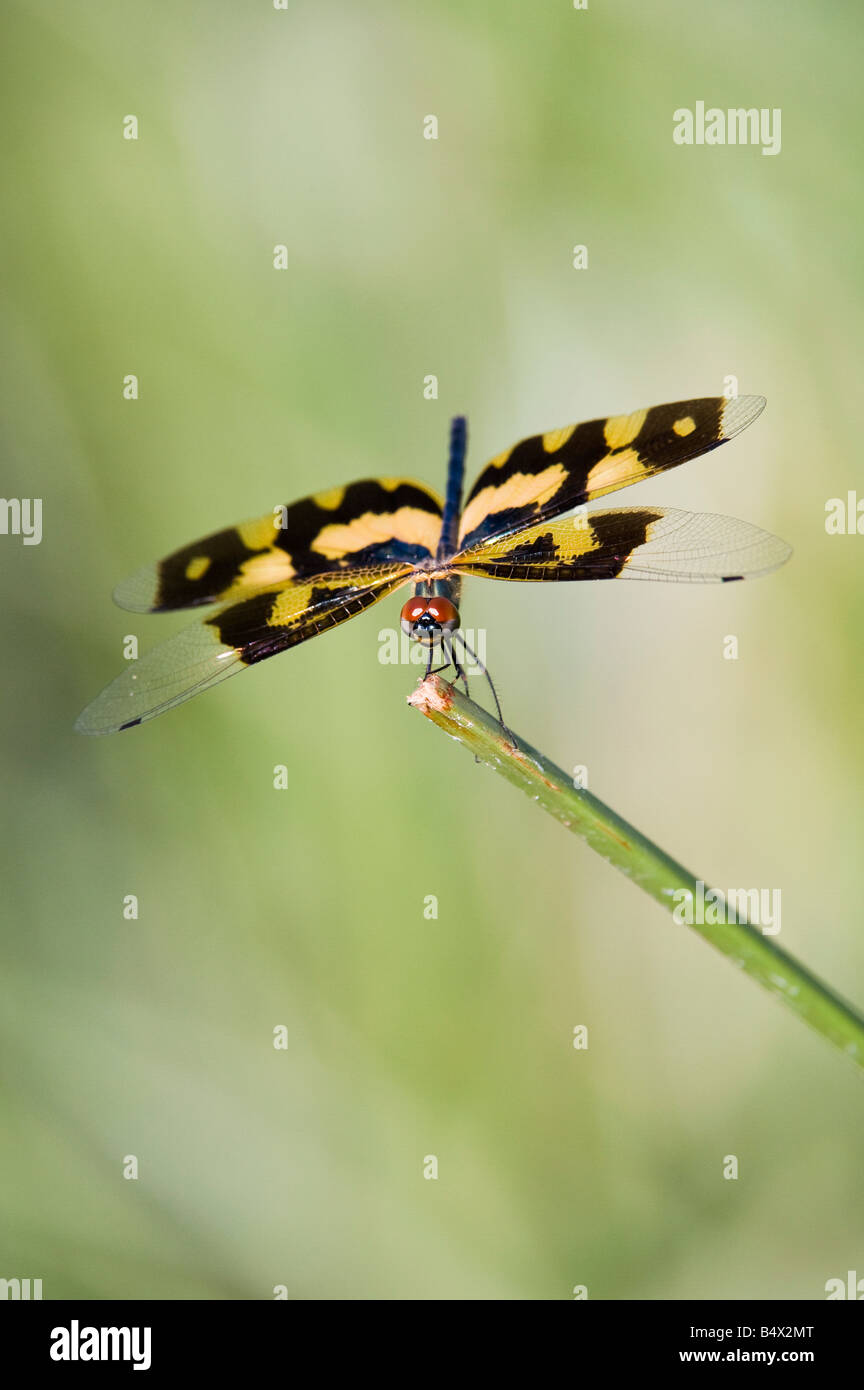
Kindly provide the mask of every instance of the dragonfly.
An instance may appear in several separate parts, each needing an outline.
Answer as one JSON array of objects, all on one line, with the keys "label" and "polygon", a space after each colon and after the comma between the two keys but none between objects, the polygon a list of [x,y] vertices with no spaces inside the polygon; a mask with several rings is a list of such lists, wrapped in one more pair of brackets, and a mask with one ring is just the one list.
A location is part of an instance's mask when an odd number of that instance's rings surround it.
[{"label": "dragonfly", "polygon": [[736,436],[762,413],[763,396],[697,398],[572,425],[528,437],[486,463],[462,504],[468,427],[462,415],[452,420],[445,498],[414,479],[379,477],[347,483],[274,509],[262,518],[218,531],[138,571],[114,590],[115,603],[135,613],[157,613],[219,605],[133,663],[85,708],[74,727],[83,734],[107,734],[136,727],[248,668],[334,628],[410,584],[414,592],[401,609],[401,625],[410,638],[428,648],[427,675],[437,649],[465,679],[453,642],[477,661],[458,629],[462,578],[542,582],[637,579],[729,582],[768,572],[784,562],[792,551],[783,540],[736,518],[645,505],[588,511],[585,504],[711,451]]}]

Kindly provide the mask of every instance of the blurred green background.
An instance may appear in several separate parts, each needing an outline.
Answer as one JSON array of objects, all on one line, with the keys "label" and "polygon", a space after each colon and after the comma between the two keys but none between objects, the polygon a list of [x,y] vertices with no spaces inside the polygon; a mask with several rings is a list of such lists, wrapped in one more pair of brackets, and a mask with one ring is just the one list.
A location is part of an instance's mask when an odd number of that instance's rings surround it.
[{"label": "blurred green background", "polygon": [[[789,539],[794,560],[772,577],[739,586],[466,584],[464,624],[482,628],[509,722],[564,767],[587,764],[592,789],[710,883],[783,889],[783,945],[855,1000],[864,1001],[862,537],[825,535],[825,501],[862,485],[859,434],[862,335],[860,6],[803,3],[514,3],[255,4],[22,3],[5,10],[6,307],[2,494],[44,499],[43,544],[2,536],[3,912],[0,1276],[43,1278],[44,1297],[269,1298],[279,1283],[295,1298],[566,1299],[578,1283],[594,1298],[823,1298],[825,1281],[863,1267],[861,1082],[841,1056],[622,878],[405,706],[415,670],[378,662],[378,631],[396,625],[402,597],[121,739],[83,740],[71,732],[76,714],[121,667],[126,633],[148,647],[183,621],[122,614],[109,599],[120,577],[195,537],[324,487],[381,472],[443,485],[449,415],[470,414],[469,474],[523,434],[722,389],[727,375],[769,398],[765,415],[729,448],[621,496],[741,516]],[[782,153],[673,145],[672,110],[696,104],[782,108]],[[125,374],[139,375],[140,399],[123,400]],[[571,268],[574,244],[588,245],[588,270]],[[126,114],[140,119],[137,143],[121,138]],[[574,1025],[588,1025],[589,1050],[572,1049]],[[288,245],[289,270],[272,269],[275,244]],[[422,139],[425,115],[439,117],[438,142]],[[138,1156],[139,1180],[123,1180],[123,1156]],[[274,765],[289,767],[289,789],[273,790]],[[135,893],[140,918],[123,920],[123,896]],[[723,1180],[726,1154],[739,1157],[739,1180]],[[726,635],[739,637],[739,660],[722,659]]]}]

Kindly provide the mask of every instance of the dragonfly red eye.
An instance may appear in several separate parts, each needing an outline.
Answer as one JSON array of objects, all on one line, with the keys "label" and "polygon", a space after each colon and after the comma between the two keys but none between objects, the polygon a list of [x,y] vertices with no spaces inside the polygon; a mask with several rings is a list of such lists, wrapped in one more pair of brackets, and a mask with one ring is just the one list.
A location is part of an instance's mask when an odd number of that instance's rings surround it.
[{"label": "dragonfly red eye", "polygon": [[427,602],[427,611],[440,626],[449,630],[453,630],[459,626],[459,613],[454,604],[447,597],[433,596]]},{"label": "dragonfly red eye", "polygon": [[442,632],[451,632],[459,627],[459,613],[454,604],[447,598],[435,595],[423,595],[412,598],[404,604],[401,613],[401,625],[404,632],[425,645],[434,645],[440,638]]},{"label": "dragonfly red eye", "polygon": [[417,621],[426,610],[428,599],[425,597],[414,597],[406,602],[403,606],[401,614],[402,622],[412,624]]}]

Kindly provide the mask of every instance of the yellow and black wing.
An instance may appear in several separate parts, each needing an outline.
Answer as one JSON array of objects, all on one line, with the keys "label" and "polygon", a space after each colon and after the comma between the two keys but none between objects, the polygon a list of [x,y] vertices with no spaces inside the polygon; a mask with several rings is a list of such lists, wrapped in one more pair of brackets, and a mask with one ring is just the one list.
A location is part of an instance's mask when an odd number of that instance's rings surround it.
[{"label": "yellow and black wing", "polygon": [[81,714],[74,728],[83,734],[108,734],[140,724],[189,699],[239,671],[309,639],[353,617],[409,581],[414,569],[410,564],[392,564],[349,573],[342,571],[317,575],[310,580],[262,590],[224,606],[154,648],[111,683]]},{"label": "yellow and black wing", "polygon": [[585,514],[570,519],[539,523],[511,536],[458,552],[450,564],[457,573],[502,579],[532,581],[567,581],[630,578],[681,581],[730,581],[765,573],[783,563],[792,552],[787,543],[753,525],[725,516],[691,513],[677,509],[628,507]]},{"label": "yellow and black wing", "polygon": [[765,405],[764,397],[744,396],[730,401],[723,397],[701,398],[648,408],[625,416],[609,417],[567,427],[525,439],[487,464],[477,479],[465,503],[460,523],[459,546],[463,550],[552,518],[582,504],[676,466],[713,449],[735,436],[758,416]]},{"label": "yellow and black wing", "polygon": [[436,494],[412,480],[379,478],[363,480],[314,495],[273,511],[260,519],[224,529],[181,548],[154,565],[147,565],[117,587],[113,597],[120,607],[137,612],[167,611],[232,600],[260,590],[338,571],[354,572],[385,564],[414,564],[436,552],[441,529],[442,505]]}]

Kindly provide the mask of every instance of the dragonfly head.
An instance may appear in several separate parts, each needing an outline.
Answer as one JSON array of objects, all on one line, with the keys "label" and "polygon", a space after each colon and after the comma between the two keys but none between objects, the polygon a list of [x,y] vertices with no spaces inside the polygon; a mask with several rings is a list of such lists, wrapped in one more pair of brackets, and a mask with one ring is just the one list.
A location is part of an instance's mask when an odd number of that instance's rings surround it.
[{"label": "dragonfly head", "polygon": [[460,626],[459,612],[455,605],[446,597],[434,595],[419,595],[408,600],[403,606],[401,613],[401,622],[402,630],[413,639],[425,646],[439,645],[444,634],[452,632]]}]

